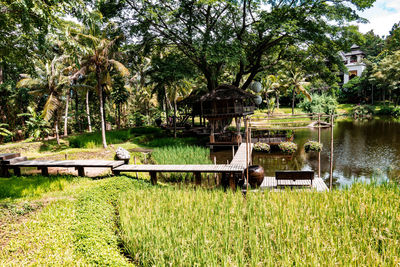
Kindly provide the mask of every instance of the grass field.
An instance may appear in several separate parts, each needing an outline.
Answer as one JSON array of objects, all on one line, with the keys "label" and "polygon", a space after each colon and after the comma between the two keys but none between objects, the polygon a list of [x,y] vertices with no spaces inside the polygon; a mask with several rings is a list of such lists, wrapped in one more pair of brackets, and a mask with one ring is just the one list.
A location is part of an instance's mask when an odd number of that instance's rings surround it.
[{"label": "grass field", "polygon": [[257,193],[249,194],[245,200],[241,194],[225,193],[221,191],[181,190],[170,188],[152,188],[148,190],[132,190],[123,196],[120,203],[120,215],[122,238],[130,254],[138,265],[203,266],[287,266],[300,265],[315,266],[319,265],[328,266],[393,266],[400,263],[400,229],[398,225],[400,218],[400,191],[397,186],[387,185],[380,186],[368,185],[355,185],[351,189],[326,193],[295,192],[291,191],[261,194]]},{"label": "grass field", "polygon": [[395,266],[400,263],[400,229],[398,225],[400,218],[400,188],[395,184],[369,185],[356,184],[350,189],[319,193],[289,191],[279,192],[251,193],[244,199],[241,193],[224,192],[219,190],[191,189],[183,186],[179,188],[171,185],[151,186],[148,181],[132,179],[122,176],[99,180],[78,177],[64,176],[46,178],[37,175],[18,178],[0,178],[2,193],[0,197],[0,266],[11,265],[125,266],[129,265],[218,266],[285,266],[294,265]]}]

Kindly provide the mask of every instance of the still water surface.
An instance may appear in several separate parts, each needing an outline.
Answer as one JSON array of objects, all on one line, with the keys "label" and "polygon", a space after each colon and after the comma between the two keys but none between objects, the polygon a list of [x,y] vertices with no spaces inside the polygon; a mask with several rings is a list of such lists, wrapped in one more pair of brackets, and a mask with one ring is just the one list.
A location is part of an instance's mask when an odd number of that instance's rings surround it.
[{"label": "still water surface", "polygon": [[[333,176],[333,185],[340,188],[351,184],[357,181],[361,181],[370,182],[372,178],[378,181],[394,180],[399,181],[400,171],[400,121],[398,120],[379,118],[361,121],[348,119],[335,122],[334,133]],[[313,140],[318,141],[318,129],[304,129],[296,131],[294,141],[298,146],[298,151],[292,156],[284,156],[278,152],[264,153],[253,153],[253,164],[263,166],[267,176],[274,176],[275,170],[314,170],[317,174],[318,170],[318,153],[305,153],[303,146],[308,140]],[[331,133],[330,129],[323,129],[321,132],[321,140],[324,146],[321,156],[321,177],[329,184],[330,153],[330,147]],[[224,163],[232,158],[232,150],[226,151],[213,152],[212,156],[216,155],[218,163]]]}]

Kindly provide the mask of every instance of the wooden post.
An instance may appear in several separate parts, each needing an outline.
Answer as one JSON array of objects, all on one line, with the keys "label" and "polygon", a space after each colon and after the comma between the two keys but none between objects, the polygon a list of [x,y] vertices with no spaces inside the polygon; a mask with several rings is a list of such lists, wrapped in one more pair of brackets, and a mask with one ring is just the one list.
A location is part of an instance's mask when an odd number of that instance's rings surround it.
[{"label": "wooden post", "polygon": [[195,180],[196,185],[201,185],[201,172],[194,172]]},{"label": "wooden post", "polygon": [[84,167],[76,167],[76,169],[78,172],[78,176],[83,177],[85,176]]},{"label": "wooden post", "polygon": [[41,167],[40,170],[41,168],[41,172],[43,176],[49,176],[48,169],[47,167]]},{"label": "wooden post", "polygon": [[233,146],[232,144],[232,160],[234,158],[235,154],[234,144]]},{"label": "wooden post", "polygon": [[248,137],[248,127],[247,116],[245,119],[245,124],[246,140],[246,193],[247,193],[249,185],[248,182],[248,173],[249,175],[248,168],[248,156],[249,158],[248,151],[248,144],[249,146]]},{"label": "wooden post", "polygon": [[251,126],[250,128],[251,122],[251,118],[250,118],[248,123],[249,125],[248,124],[249,138],[249,148],[248,146],[249,152],[248,150],[249,156],[249,162],[251,166],[252,164],[251,148],[252,143],[252,139],[251,134],[252,136],[251,130]]},{"label": "wooden post", "polygon": [[152,185],[156,185],[157,183],[157,172],[152,172],[154,171],[150,172],[151,183]]},{"label": "wooden post", "polygon": [[9,177],[8,167],[6,166],[1,166],[1,170],[0,177]]},{"label": "wooden post", "polygon": [[229,184],[232,191],[236,191],[236,182],[235,184],[234,174],[232,173],[227,173],[226,175],[230,176],[228,178],[229,180]]},{"label": "wooden post", "polygon": [[333,133],[334,121],[334,117],[335,116],[331,115],[331,142],[330,159],[330,190],[332,190],[333,184]]},{"label": "wooden post", "polygon": [[[318,142],[321,143],[321,129],[320,124],[321,114],[318,114]],[[318,152],[318,177],[321,178],[321,152]]]},{"label": "wooden post", "polygon": [[14,172],[14,175],[17,176],[21,176],[21,169],[19,167],[15,167],[13,168]]},{"label": "wooden post", "polygon": [[[217,173],[214,173],[214,177],[216,185],[219,185],[219,182],[217,176],[218,178]],[[214,155],[213,163],[214,161],[214,165],[216,165],[216,158]]]},{"label": "wooden post", "polygon": [[[136,165],[136,156],[134,156],[134,165]],[[138,172],[136,172],[136,177],[138,180]]]}]

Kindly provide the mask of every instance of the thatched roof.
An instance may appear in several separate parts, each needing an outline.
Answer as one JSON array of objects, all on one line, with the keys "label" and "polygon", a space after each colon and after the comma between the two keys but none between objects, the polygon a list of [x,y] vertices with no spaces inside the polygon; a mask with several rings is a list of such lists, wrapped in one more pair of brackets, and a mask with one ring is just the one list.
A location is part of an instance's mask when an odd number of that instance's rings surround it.
[{"label": "thatched roof", "polygon": [[235,86],[226,84],[223,84],[219,86],[213,91],[208,93],[200,97],[199,101],[202,102],[214,101],[223,100],[237,100],[242,99],[240,100],[248,99],[254,102],[254,97],[256,96],[243,90]]}]

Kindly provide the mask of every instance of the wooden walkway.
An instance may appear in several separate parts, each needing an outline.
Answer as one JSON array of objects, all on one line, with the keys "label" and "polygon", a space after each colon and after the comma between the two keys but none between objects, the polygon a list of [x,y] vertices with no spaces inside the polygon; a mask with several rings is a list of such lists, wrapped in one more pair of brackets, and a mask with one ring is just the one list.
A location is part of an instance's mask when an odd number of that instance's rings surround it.
[{"label": "wooden walkway", "polygon": [[209,165],[203,164],[205,165],[123,165],[113,169],[113,173],[120,172],[153,172],[151,171],[158,172],[195,172],[212,173],[235,172],[243,172],[243,168],[241,166],[237,166],[230,164],[222,165],[224,164],[214,165]]},{"label": "wooden walkway", "polygon": [[[232,160],[230,164],[232,165],[241,166],[244,170],[246,167],[246,143],[242,143],[239,147]],[[249,144],[249,150],[248,163],[252,162],[251,161],[251,157],[253,148],[253,143]]]},{"label": "wooden walkway", "polygon": [[[290,189],[290,186],[295,186],[302,189],[303,190],[309,190],[313,189],[313,190],[321,192],[324,191],[329,191],[329,190],[322,178],[314,178],[312,188],[308,187],[310,186],[310,181],[304,180],[298,180],[294,181],[288,180],[289,181],[281,180],[279,181],[280,185],[282,185],[286,186]],[[266,189],[279,190],[277,191],[282,190],[282,188],[278,189],[277,186],[277,182],[275,178],[276,177],[265,177],[260,187],[261,190]]]},{"label": "wooden walkway", "polygon": [[9,164],[7,167],[9,169],[14,169],[14,175],[21,175],[20,168],[23,167],[35,167],[41,170],[43,176],[48,176],[48,167],[54,167],[75,168],[78,172],[78,176],[85,176],[84,168],[88,167],[108,168],[113,169],[124,164],[124,161],[117,161],[95,160],[69,160],[57,161],[51,160],[47,161],[32,160],[24,161]]},{"label": "wooden walkway", "polygon": [[203,165],[123,165],[119,167],[113,169],[113,174],[118,175],[122,172],[150,172],[151,184],[157,184],[157,173],[162,172],[185,172],[187,173],[192,172],[195,176],[196,184],[201,184],[201,173],[221,173],[224,175],[228,175],[232,178],[234,173],[243,173],[243,167],[230,164],[224,165],[213,165],[205,164]]}]

